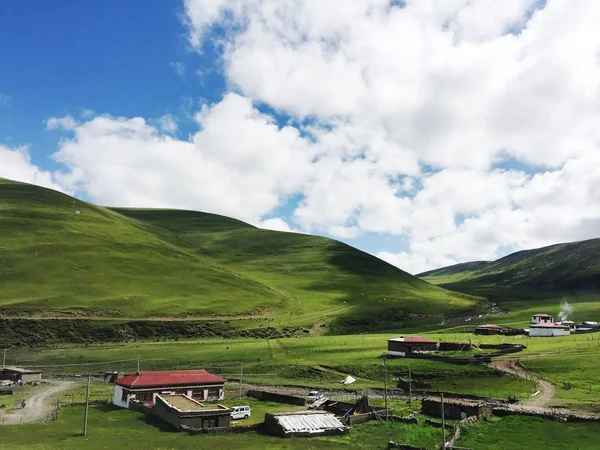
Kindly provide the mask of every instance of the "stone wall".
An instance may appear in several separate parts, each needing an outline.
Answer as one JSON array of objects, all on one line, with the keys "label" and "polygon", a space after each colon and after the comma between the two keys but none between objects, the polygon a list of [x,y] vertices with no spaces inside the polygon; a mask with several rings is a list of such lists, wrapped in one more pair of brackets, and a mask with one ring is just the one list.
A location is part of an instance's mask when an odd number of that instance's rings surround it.
[{"label": "stone wall", "polygon": [[247,392],[247,396],[255,398],[261,400],[271,401],[295,405],[304,406],[306,405],[306,399],[302,397],[280,394],[269,392],[257,390],[250,390]]}]

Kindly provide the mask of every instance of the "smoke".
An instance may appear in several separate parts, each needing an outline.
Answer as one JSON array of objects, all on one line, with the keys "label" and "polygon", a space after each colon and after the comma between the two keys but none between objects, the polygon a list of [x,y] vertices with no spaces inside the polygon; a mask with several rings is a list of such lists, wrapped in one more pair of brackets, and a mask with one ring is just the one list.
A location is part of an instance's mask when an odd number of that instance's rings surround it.
[{"label": "smoke", "polygon": [[569,317],[573,312],[573,308],[566,300],[565,298],[561,303],[561,309],[558,315],[560,321],[565,321],[569,319]]}]

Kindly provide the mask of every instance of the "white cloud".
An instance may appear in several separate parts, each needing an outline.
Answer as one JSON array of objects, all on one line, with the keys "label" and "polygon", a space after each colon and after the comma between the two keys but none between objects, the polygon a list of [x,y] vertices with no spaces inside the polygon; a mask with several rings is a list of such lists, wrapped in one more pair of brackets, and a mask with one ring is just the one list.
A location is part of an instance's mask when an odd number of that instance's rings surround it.
[{"label": "white cloud", "polygon": [[78,122],[70,115],[68,115],[59,118],[55,117],[49,118],[46,122],[46,130],[55,130],[59,129],[68,130],[74,130],[78,126]]},{"label": "white cloud", "polygon": [[271,218],[259,221],[258,226],[263,229],[278,231],[288,232],[292,232],[296,231],[287,223],[285,219],[280,217]]},{"label": "white cloud", "polygon": [[56,183],[54,177],[50,172],[42,170],[31,162],[31,157],[26,147],[10,148],[0,144],[0,177],[22,182],[33,184],[61,191],[65,191],[60,185]]},{"label": "white cloud", "polygon": [[177,75],[181,77],[185,76],[186,72],[186,66],[184,63],[180,62],[170,62],[169,64]]},{"label": "white cloud", "polygon": [[157,125],[160,130],[166,133],[171,134],[176,133],[178,129],[178,126],[175,118],[171,114],[167,114],[160,117],[157,121]]},{"label": "white cloud", "polygon": [[[199,49],[214,23],[225,29],[224,58],[226,78],[241,94],[299,119],[309,118],[317,124],[304,129],[312,134],[317,160],[300,171],[309,173],[301,191],[303,199],[293,215],[301,227],[347,238],[365,232],[408,236],[408,249],[395,255],[384,250],[378,255],[412,272],[465,260],[494,258],[509,250],[593,236],[600,219],[600,182],[593,169],[600,142],[600,56],[597,43],[600,38],[600,3],[595,0],[548,0],[543,8],[538,0],[408,0],[403,8],[390,6],[389,0],[280,2],[272,0],[186,0],[191,43]],[[535,176],[522,171],[494,169],[499,160],[515,161],[540,168]],[[423,168],[433,166],[433,174]]]},{"label": "white cloud", "polygon": [[100,116],[82,123],[74,129],[74,138],[62,141],[55,158],[68,168],[58,179],[73,190],[84,190],[95,202],[111,205],[190,208],[220,213],[256,223],[265,215],[269,213],[286,197],[301,189],[308,176],[307,167],[314,155],[311,143],[300,137],[296,129],[289,127],[278,127],[269,117],[258,112],[249,100],[235,94],[229,94],[218,104],[203,107],[196,117],[200,130],[188,141],[172,138],[140,117],[131,119],[106,116]]}]

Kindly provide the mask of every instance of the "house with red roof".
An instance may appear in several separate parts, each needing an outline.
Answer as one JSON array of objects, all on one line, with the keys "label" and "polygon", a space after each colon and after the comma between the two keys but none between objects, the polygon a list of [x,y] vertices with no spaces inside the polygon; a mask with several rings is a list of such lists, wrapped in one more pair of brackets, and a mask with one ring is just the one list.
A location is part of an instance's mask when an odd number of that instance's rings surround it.
[{"label": "house with red roof", "polygon": [[429,353],[437,351],[437,343],[427,338],[416,336],[401,336],[401,337],[389,339],[387,340],[388,344],[387,353],[388,356],[398,356],[403,357],[413,353]]},{"label": "house with red roof", "polygon": [[134,399],[153,406],[157,395],[171,395],[182,394],[199,401],[220,400],[224,399],[224,387],[225,379],[209,373],[205,370],[178,370],[172,371],[138,372],[134,374],[124,376],[116,379],[113,399],[113,403],[117,406],[128,408],[130,401]]}]

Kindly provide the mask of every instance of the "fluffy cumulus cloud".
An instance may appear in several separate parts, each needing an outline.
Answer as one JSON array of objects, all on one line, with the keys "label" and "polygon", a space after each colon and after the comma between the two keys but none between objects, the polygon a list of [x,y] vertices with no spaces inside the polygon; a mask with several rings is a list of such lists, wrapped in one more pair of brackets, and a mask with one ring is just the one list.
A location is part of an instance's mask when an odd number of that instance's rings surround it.
[{"label": "fluffy cumulus cloud", "polygon": [[[223,52],[219,64],[232,91],[221,101],[204,107],[196,116],[198,129],[188,140],[175,139],[176,123],[169,117],[156,121],[95,115],[79,123],[70,117],[48,120],[48,128],[62,127],[73,135],[62,142],[55,158],[67,167],[57,178],[68,189],[86,191],[94,200],[108,204],[196,208],[235,216],[269,228],[283,230],[294,228],[351,240],[366,233],[383,236],[381,248],[368,249],[411,273],[466,260],[495,258],[509,251],[563,241],[595,237],[600,224],[600,126],[600,3],[596,0],[408,0],[400,2],[385,0],[184,0],[190,44],[202,52],[204,42],[217,42]],[[299,200],[291,216],[266,219],[291,198]],[[391,252],[383,245],[391,239],[408,243],[403,251]]]},{"label": "fluffy cumulus cloud", "polygon": [[0,144],[0,177],[22,182],[34,184],[57,190],[64,190],[62,186],[56,182],[55,178],[52,173],[41,169],[32,162],[28,149],[24,147],[11,148]]}]

